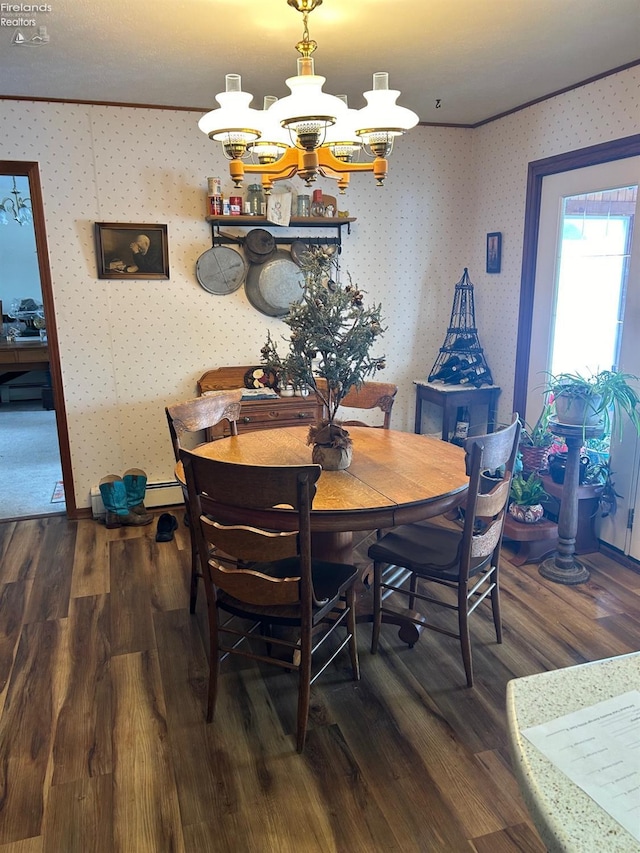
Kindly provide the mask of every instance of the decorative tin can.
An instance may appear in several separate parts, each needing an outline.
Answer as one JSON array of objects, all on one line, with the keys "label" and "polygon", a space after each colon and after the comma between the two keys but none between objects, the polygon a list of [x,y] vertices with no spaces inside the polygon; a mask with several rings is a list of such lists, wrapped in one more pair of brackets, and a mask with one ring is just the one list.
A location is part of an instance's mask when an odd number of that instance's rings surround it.
[{"label": "decorative tin can", "polygon": [[230,196],[229,200],[230,210],[230,215],[241,215],[243,210],[243,200],[241,196]]},{"label": "decorative tin can", "polygon": [[222,194],[217,194],[208,196],[208,214],[212,216],[218,216],[223,214],[223,198]]},{"label": "decorative tin can", "polygon": [[221,195],[221,177],[207,177],[208,187],[208,195],[210,196]]}]

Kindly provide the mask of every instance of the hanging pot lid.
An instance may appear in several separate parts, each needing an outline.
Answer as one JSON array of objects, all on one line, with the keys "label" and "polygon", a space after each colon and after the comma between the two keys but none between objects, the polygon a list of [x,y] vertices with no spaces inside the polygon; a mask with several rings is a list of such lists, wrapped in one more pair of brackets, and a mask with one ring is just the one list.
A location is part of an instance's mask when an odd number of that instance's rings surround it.
[{"label": "hanging pot lid", "polygon": [[217,295],[224,295],[229,294],[239,289],[246,277],[247,271],[247,265],[245,260],[239,252],[229,246],[216,246],[205,251],[198,259],[196,263],[196,277],[201,286],[210,293]]},{"label": "hanging pot lid", "polygon": [[271,258],[276,250],[275,236],[265,229],[255,228],[248,232],[244,240],[244,249],[248,260],[254,264],[261,264]]},{"label": "hanging pot lid", "polygon": [[269,316],[281,317],[287,315],[291,302],[299,302],[303,293],[303,276],[297,264],[292,260],[289,252],[279,249],[269,260],[262,264],[250,266],[245,285],[245,291],[250,304],[260,312]]}]

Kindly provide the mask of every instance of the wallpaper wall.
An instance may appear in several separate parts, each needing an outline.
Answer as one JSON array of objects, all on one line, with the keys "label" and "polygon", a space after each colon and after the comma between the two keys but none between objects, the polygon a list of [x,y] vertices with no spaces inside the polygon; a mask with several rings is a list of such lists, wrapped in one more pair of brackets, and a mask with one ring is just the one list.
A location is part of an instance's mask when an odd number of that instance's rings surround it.
[{"label": "wallpaper wall", "polygon": [[[223,365],[256,362],[268,329],[277,336],[287,330],[283,323],[253,310],[242,289],[220,298],[201,289],[195,277],[195,260],[212,244],[205,213],[207,175],[221,175],[225,194],[231,190],[225,163],[216,146],[198,130],[196,113],[51,103],[0,101],[3,159],[37,160],[40,164],[77,504],[88,507],[90,487],[106,474],[141,465],[155,483],[172,480],[173,460],[163,406],[195,395],[196,380],[205,370]],[[392,153],[387,187],[377,188],[371,176],[357,176],[338,206],[357,218],[348,237],[345,230],[341,265],[374,302],[382,302],[387,331],[380,345],[389,366],[380,378],[398,383],[400,389],[394,412],[394,427],[413,429],[414,398],[413,379],[426,377],[444,340],[456,283],[466,266],[475,285],[476,317],[480,338],[496,381],[503,389],[499,414],[505,418],[511,407],[527,163],[531,160],[638,132],[640,71],[632,69],[473,131],[448,128],[416,128]],[[95,221],[168,224],[170,281],[114,281],[97,279],[93,235]],[[503,231],[503,266],[498,276],[484,273],[485,234],[489,231]],[[335,192],[332,182],[318,183],[328,192]],[[299,191],[303,185],[295,178],[291,183]]]}]

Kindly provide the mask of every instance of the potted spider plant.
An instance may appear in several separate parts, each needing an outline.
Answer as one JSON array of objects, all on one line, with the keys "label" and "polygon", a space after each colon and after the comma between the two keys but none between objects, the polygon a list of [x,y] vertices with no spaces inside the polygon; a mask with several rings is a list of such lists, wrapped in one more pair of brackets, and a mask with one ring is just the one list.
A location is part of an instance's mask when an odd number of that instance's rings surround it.
[{"label": "potted spider plant", "polygon": [[640,399],[634,384],[640,380],[634,375],[617,371],[606,370],[586,375],[575,373],[562,373],[555,375],[550,374],[545,392],[553,394],[556,416],[559,423],[588,427],[602,427],[603,434],[610,434],[612,421],[615,418],[620,436],[622,432],[623,415],[628,417],[640,436]]},{"label": "potted spider plant", "polygon": [[[312,247],[305,253],[302,267],[305,277],[305,286],[301,301],[290,305],[289,312],[283,319],[291,331],[287,342],[288,352],[281,356],[270,332],[261,351],[263,364],[280,377],[285,377],[295,386],[305,386],[321,400],[328,415],[327,419],[310,427],[307,443],[313,445],[312,459],[328,470],[340,470],[349,466],[352,456],[352,441],[347,430],[335,418],[341,402],[352,387],[361,387],[368,376],[385,367],[385,358],[371,355],[370,350],[376,338],[382,334],[381,305],[366,308],[363,304],[363,292],[351,282],[343,286],[339,281],[337,259],[321,247]],[[325,379],[325,383],[318,384],[317,378]]]}]

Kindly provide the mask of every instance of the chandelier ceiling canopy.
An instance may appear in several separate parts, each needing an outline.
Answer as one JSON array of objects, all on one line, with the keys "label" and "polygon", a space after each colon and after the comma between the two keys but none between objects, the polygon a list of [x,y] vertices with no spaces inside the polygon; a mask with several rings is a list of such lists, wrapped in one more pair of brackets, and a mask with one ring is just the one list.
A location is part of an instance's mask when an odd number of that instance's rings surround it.
[{"label": "chandelier ceiling canopy", "polygon": [[[295,47],[300,55],[297,61],[297,75],[285,80],[291,94],[279,100],[266,95],[262,111],[251,108],[252,94],[242,91],[240,74],[226,74],[226,91],[215,96],[220,107],[205,114],[199,121],[199,128],[212,139],[221,142],[235,187],[240,187],[245,173],[262,174],[265,192],[269,193],[274,182],[298,174],[309,187],[319,174],[337,180],[340,192],[344,194],[351,172],[373,172],[377,185],[382,186],[387,174],[387,158],[392,150],[394,138],[403,134],[418,123],[417,113],[396,104],[400,91],[389,89],[387,72],[373,73],[373,88],[363,94],[368,104],[360,110],[349,109],[344,95],[339,97],[323,92],[325,78],[315,74],[313,54],[318,44],[309,37],[308,16],[324,0],[287,0],[288,4],[303,14],[303,38]],[[373,159],[362,162],[354,161],[361,151]]]}]

